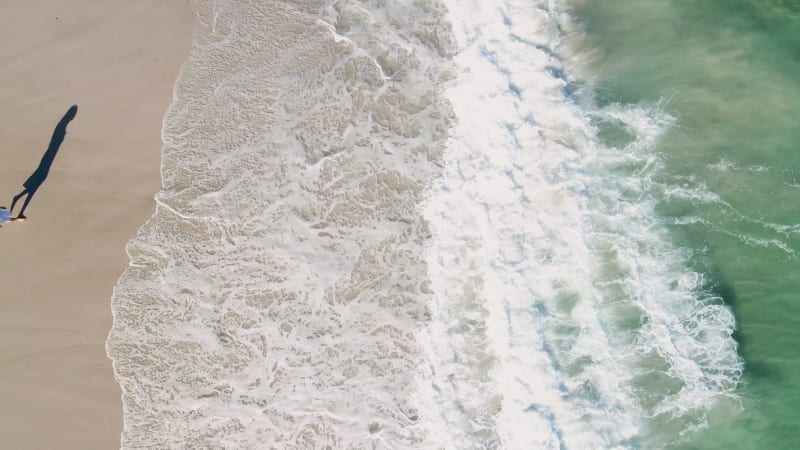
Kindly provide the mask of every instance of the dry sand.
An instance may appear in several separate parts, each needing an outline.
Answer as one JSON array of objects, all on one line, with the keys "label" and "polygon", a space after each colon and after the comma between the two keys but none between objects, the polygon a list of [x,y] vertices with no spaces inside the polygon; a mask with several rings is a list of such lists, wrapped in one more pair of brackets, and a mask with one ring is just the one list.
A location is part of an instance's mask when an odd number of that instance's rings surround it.
[{"label": "dry sand", "polygon": [[129,262],[123,245],[154,210],[153,194],[159,189],[160,135],[163,115],[172,98],[173,83],[190,46],[193,15],[187,0],[31,0],[4,3],[0,21],[0,205],[10,206],[11,198],[40,162],[56,124],[72,103],[79,106],[48,177],[27,209],[28,223],[6,223],[0,231],[0,286],[0,447],[12,449],[118,449],[122,420],[120,394],[104,346],[111,323],[110,302],[113,284]]}]

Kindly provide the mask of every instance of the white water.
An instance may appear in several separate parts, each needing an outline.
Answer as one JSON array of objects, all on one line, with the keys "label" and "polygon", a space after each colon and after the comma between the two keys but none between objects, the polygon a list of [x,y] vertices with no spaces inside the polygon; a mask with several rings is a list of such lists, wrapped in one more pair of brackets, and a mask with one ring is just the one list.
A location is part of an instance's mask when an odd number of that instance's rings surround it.
[{"label": "white water", "polygon": [[[707,413],[721,397],[730,396],[743,369],[732,337],[733,315],[704,289],[703,277],[687,268],[688,254],[673,246],[654,212],[655,175],[661,167],[657,157],[647,152],[671,120],[656,107],[595,110],[575,103],[563,74],[570,73],[558,56],[561,40],[572,26],[556,2],[509,1],[503,2],[447,2],[460,50],[456,59],[461,71],[446,93],[459,120],[445,153],[445,171],[425,209],[434,236],[428,254],[434,293],[433,321],[424,338],[431,363],[420,384],[430,383],[431,405],[441,413],[441,427],[460,448],[579,448],[654,447],[678,440],[684,431],[704,426]],[[591,118],[622,123],[634,140],[616,149],[603,146]]]},{"label": "white water", "polygon": [[[578,104],[570,93],[559,44],[572,25],[554,1],[465,2],[414,2],[267,2],[252,0],[208,1],[196,4],[201,23],[191,58],[184,67],[164,126],[163,181],[156,213],[128,245],[132,264],[116,286],[113,302],[115,321],[107,346],[123,391],[125,418],[123,448],[583,448],[652,447],[704,423],[707,411],[734,388],[740,372],[730,312],[703,290],[703,277],[686,268],[687,254],[673,245],[653,212],[652,179],[661,164],[647,149],[671,121],[657,107],[592,109]],[[621,122],[634,138],[621,148],[605,147],[598,138],[593,118]]]}]

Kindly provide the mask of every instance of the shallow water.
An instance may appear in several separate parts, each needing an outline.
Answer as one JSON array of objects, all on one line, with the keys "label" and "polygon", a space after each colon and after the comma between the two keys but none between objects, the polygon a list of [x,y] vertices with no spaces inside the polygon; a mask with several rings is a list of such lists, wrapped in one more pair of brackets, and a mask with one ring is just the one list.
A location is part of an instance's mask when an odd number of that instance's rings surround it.
[{"label": "shallow water", "polygon": [[[790,120],[768,121],[767,106],[749,97],[759,91],[791,114],[793,87],[774,88],[787,75],[748,60],[746,49],[729,43],[741,38],[755,49],[773,42],[758,33],[741,33],[746,12],[703,28],[709,12],[676,2],[436,1],[269,2],[231,0],[196,2],[201,23],[164,124],[163,182],[156,213],[128,244],[132,264],[116,286],[113,302],[115,321],[107,346],[123,391],[125,421],[122,447],[277,448],[655,448],[751,442],[787,443],[789,428],[770,415],[788,406],[789,366],[773,345],[794,335],[757,325],[791,320],[790,295],[797,239],[790,196],[800,185],[792,162]],[[784,310],[763,307],[784,302]]]},{"label": "shallow water", "polygon": [[656,210],[670,224],[671,235],[696,255],[691,262],[709,278],[709,286],[733,307],[737,319],[739,350],[745,361],[744,380],[738,391],[742,400],[742,412],[719,411],[716,424],[691,438],[686,448],[794,448],[798,444],[797,393],[796,381],[800,376],[800,335],[797,329],[800,307],[797,301],[800,239],[800,207],[797,202],[800,176],[800,3],[793,1],[709,1],[601,2],[575,1],[573,13],[585,33],[580,42],[573,43],[585,57],[580,65],[597,103],[644,104],[661,101],[661,108],[677,120],[653,148],[666,162],[658,181],[665,186]]}]

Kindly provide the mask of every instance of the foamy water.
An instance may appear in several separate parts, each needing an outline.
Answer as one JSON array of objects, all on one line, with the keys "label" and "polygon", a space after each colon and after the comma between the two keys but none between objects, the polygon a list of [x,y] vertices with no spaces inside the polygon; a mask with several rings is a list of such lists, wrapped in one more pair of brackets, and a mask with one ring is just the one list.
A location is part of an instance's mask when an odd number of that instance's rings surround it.
[{"label": "foamy water", "polygon": [[[733,315],[705,289],[702,275],[688,268],[688,252],[674,245],[654,212],[653,193],[666,190],[654,180],[662,165],[649,147],[673,121],[658,106],[596,108],[576,101],[561,41],[573,26],[557,2],[512,0],[488,5],[484,2],[268,2],[229,0],[196,4],[200,22],[190,60],[184,66],[164,126],[163,189],[157,196],[158,210],[127,246],[132,264],[117,284],[113,300],[114,324],[107,347],[124,394],[123,448],[652,448],[705,424],[707,414],[721,398],[731,396],[742,369],[732,337]],[[600,124],[612,124],[630,137],[618,146],[603,140]]]},{"label": "foamy water", "polygon": [[[433,83],[442,72],[437,63],[448,50],[446,27],[437,23],[436,12],[405,6],[374,12],[369,4],[338,2],[334,5],[244,1],[200,3],[200,22],[192,54],[177,83],[175,100],[164,121],[163,190],[157,195],[158,210],[129,245],[132,265],[119,282],[114,295],[115,323],[107,345],[124,392],[125,420],[123,447],[262,448],[417,448],[426,441],[426,430],[408,397],[421,356],[413,331],[428,317],[429,292],[422,244],[429,234],[416,206],[437,174],[450,113]],[[403,18],[390,24],[387,14]]]},{"label": "foamy water", "polygon": [[[687,269],[688,253],[671,245],[654,212],[654,176],[660,168],[659,160],[647,150],[672,120],[657,108],[625,109],[614,106],[599,111],[575,104],[566,77],[567,69],[556,55],[570,20],[553,2],[508,2],[493,5],[477,2],[448,4],[460,47],[457,62],[464,69],[448,93],[459,121],[445,155],[445,174],[434,190],[426,212],[433,231],[430,261],[435,294],[434,320],[427,339],[437,403],[456,442],[507,448],[610,448],[661,445],[665,436],[705,425],[706,413],[720,396],[730,394],[743,370],[732,337],[733,315],[704,289],[702,275]],[[608,147],[599,140],[595,121],[616,121],[632,135],[632,140],[621,147]]]}]

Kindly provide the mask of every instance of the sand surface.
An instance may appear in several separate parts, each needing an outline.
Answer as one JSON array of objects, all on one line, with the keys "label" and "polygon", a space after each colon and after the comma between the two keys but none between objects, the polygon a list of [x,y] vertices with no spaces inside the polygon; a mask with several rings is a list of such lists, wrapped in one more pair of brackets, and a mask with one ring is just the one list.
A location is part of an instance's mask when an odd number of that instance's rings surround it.
[{"label": "sand surface", "polygon": [[38,165],[58,121],[72,104],[80,106],[47,178],[26,210],[29,222],[5,224],[0,231],[0,284],[3,288],[0,299],[0,447],[12,449],[118,449],[122,422],[120,395],[104,345],[111,324],[110,299],[114,283],[129,262],[123,245],[154,210],[153,194],[159,189],[162,117],[172,98],[172,86],[190,46],[193,14],[187,0],[29,0],[4,3],[0,23],[0,205],[10,206],[12,197]]}]

